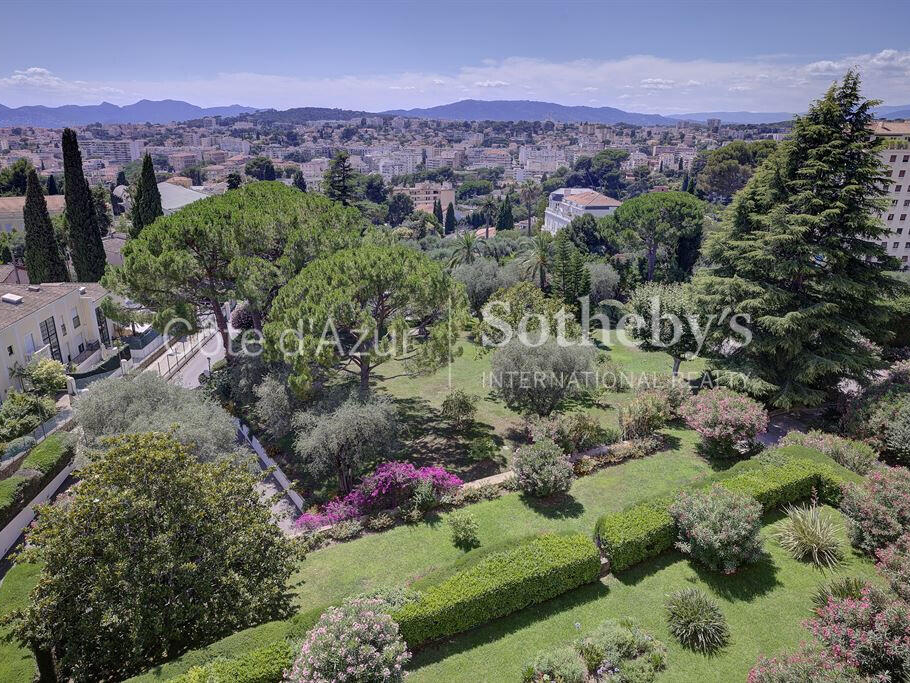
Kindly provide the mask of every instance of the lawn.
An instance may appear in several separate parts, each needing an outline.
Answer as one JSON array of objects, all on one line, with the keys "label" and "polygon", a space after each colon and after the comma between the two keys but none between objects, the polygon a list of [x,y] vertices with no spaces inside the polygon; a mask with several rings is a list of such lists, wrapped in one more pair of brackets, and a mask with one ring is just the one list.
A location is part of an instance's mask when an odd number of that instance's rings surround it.
[{"label": "lawn", "polygon": [[[25,607],[30,592],[37,582],[40,566],[36,565],[23,564],[11,566],[0,582],[0,616],[12,610]],[[34,659],[29,651],[20,647],[18,643],[5,641],[6,629],[0,628],[0,681],[31,681],[35,671]]]},{"label": "lawn", "polygon": [[[667,645],[670,652],[668,669],[657,679],[662,682],[742,681],[759,656],[792,649],[810,635],[800,624],[811,614],[813,592],[817,586],[837,574],[874,578],[873,564],[851,552],[835,573],[825,573],[789,557],[770,536],[780,520],[770,519],[764,530],[766,559],[731,576],[716,575],[703,570],[678,553],[669,553],[594,584],[576,590],[541,605],[534,606],[417,653],[410,666],[412,683],[432,682],[519,681],[522,668],[540,651],[563,646],[590,630],[604,619],[629,617]],[[692,584],[715,596],[728,619],[732,642],[715,656],[705,656],[683,649],[670,637],[663,616],[664,595]],[[840,519],[839,512],[827,510]],[[843,533],[844,548],[849,547]]]}]

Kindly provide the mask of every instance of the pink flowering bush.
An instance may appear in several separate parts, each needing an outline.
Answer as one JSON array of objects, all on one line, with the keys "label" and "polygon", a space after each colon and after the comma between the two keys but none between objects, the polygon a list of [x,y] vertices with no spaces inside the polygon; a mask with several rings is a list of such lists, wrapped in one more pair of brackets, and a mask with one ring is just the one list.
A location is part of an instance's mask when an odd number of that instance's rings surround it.
[{"label": "pink flowering bush", "polygon": [[733,492],[717,484],[711,490],[697,493],[681,492],[670,507],[669,511],[677,526],[678,537],[677,548],[712,570],[732,574],[741,566],[758,560],[762,552],[760,533],[761,505],[749,496]]},{"label": "pink flowering bush", "polygon": [[307,529],[313,529],[363,515],[373,511],[393,509],[410,501],[421,482],[428,482],[437,500],[461,485],[463,481],[439,466],[417,468],[411,463],[396,461],[382,463],[373,473],[364,478],[360,484],[342,499],[336,499],[327,503],[320,513],[305,513],[298,518],[297,525]]},{"label": "pink flowering bush", "polygon": [[840,505],[841,509],[848,519],[848,529],[853,545],[871,555],[876,549],[885,547],[896,541],[910,526],[910,470],[901,467],[893,468],[886,467],[872,471],[861,484],[854,484],[846,486]]},{"label": "pink flowering bush", "polygon": [[910,532],[906,533],[894,543],[882,549],[876,550],[876,556],[878,560],[877,568],[884,578],[888,580],[892,590],[904,600],[910,602]]},{"label": "pink flowering bush", "polygon": [[797,445],[817,450],[827,455],[841,465],[853,471],[864,475],[879,463],[877,454],[868,444],[815,430],[806,433],[791,431],[778,443],[779,447]]},{"label": "pink flowering bush", "polygon": [[910,673],[910,609],[905,602],[891,598],[881,591],[872,587],[865,587],[859,599],[831,599],[826,606],[816,611],[816,618],[807,622],[806,626],[827,649],[834,659],[856,669],[862,674],[886,681],[904,681]]},{"label": "pink flowering bush", "polygon": [[726,388],[719,387],[703,391],[685,401],[679,411],[689,427],[699,433],[708,452],[717,457],[735,457],[743,451],[751,449],[754,445],[755,437],[767,428],[768,414],[761,404],[743,395]]},{"label": "pink flowering bush", "polygon": [[772,658],[761,657],[749,673],[747,683],[858,683],[864,680],[853,667],[833,658],[829,652],[816,646],[803,645],[799,650],[791,654]]},{"label": "pink flowering bush", "polygon": [[384,603],[378,599],[356,599],[337,607],[331,607],[324,612],[315,626],[306,636],[298,656],[290,670],[285,673],[285,682],[292,683],[394,683],[404,680],[405,675],[404,667],[411,656],[399,634],[398,626],[389,615],[382,611]]}]

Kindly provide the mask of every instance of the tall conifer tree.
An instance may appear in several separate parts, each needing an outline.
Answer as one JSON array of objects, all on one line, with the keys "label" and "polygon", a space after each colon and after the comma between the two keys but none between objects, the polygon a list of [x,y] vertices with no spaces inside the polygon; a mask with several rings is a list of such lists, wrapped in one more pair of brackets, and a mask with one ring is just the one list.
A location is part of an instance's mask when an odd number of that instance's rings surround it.
[{"label": "tall conifer tree", "polygon": [[447,207],[444,222],[444,234],[450,234],[455,231],[456,223],[455,213],[453,203],[450,202]]},{"label": "tall conifer tree", "polygon": [[78,147],[77,137],[74,130],[67,128],[63,132],[62,141],[65,181],[66,216],[70,239],[71,255],[76,277],[79,282],[97,282],[103,276],[106,264],[106,257],[94,210],[94,201],[83,172],[81,154]]},{"label": "tall conifer tree", "polygon": [[47,183],[47,195],[51,196],[59,194],[59,192],[56,181],[55,177],[52,173],[48,178]]},{"label": "tall conifer tree", "polygon": [[141,173],[137,185],[136,197],[132,209],[132,229],[130,233],[132,237],[138,236],[142,229],[153,223],[156,218],[163,215],[160,191],[159,191],[151,157],[148,153],[143,156],[143,163]]},{"label": "tall conifer tree", "polygon": [[25,263],[30,283],[35,284],[46,282],[63,282],[69,280],[69,275],[65,264],[61,258],[40,181],[35,170],[31,169],[28,174],[26,195],[23,213],[25,226]]}]

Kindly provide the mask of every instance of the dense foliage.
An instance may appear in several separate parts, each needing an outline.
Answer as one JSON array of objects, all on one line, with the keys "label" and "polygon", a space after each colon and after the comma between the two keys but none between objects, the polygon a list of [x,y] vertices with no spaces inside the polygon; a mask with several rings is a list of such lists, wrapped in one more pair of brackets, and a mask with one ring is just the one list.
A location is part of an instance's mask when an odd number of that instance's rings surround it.
[{"label": "dense foliage", "polygon": [[848,519],[848,529],[853,545],[869,554],[894,542],[910,527],[910,471],[904,468],[889,468],[885,467],[871,472],[861,485],[851,484],[846,488],[840,506],[842,511]]},{"label": "dense foliage", "polygon": [[768,414],[761,404],[743,395],[722,387],[702,391],[690,398],[681,406],[680,413],[690,428],[694,429],[702,438],[707,452],[716,457],[734,457],[743,453],[748,453],[754,446],[755,437],[767,428]]},{"label": "dense foliage", "polygon": [[523,492],[536,497],[546,497],[568,492],[574,480],[573,468],[562,448],[550,439],[541,439],[533,444],[521,447],[516,453],[512,465],[517,478],[518,486]]},{"label": "dense foliage", "polygon": [[729,640],[729,629],[725,618],[716,601],[697,588],[689,587],[674,592],[667,597],[665,604],[668,627],[672,635],[684,646],[690,649],[704,653],[712,653],[724,646]]}]

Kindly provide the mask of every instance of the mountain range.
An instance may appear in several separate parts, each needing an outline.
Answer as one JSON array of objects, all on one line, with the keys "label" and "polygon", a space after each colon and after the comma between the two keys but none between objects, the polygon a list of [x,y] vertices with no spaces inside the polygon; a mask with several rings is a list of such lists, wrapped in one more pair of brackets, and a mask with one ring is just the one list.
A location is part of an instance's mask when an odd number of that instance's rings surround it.
[{"label": "mountain range", "polygon": [[255,108],[237,105],[203,108],[180,100],[167,100],[153,101],[144,99],[130,105],[120,106],[105,102],[98,105],[66,105],[55,107],[37,105],[12,108],[0,104],[0,126],[32,126],[53,128],[94,123],[165,123],[190,120],[208,116],[233,116],[256,111]]},{"label": "mountain range", "polygon": [[[715,117],[725,123],[742,124],[776,123],[792,119],[795,114],[788,112],[719,111],[666,115],[629,112],[610,107],[571,106],[532,100],[473,100],[469,99],[427,108],[401,109],[374,113],[363,111],[316,107],[301,107],[284,110],[260,109],[238,105],[203,108],[180,100],[142,100],[131,105],[120,106],[105,102],[98,105],[69,105],[50,107],[40,105],[11,108],[0,105],[0,126],[17,126],[28,125],[52,128],[93,123],[165,123],[191,120],[209,116],[233,117],[242,115],[254,121],[289,123],[304,123],[315,120],[346,120],[379,115],[448,120],[541,121],[549,120],[570,123],[586,122],[611,124],[622,123],[641,125],[674,125],[681,120],[702,122]],[[910,118],[910,104],[880,106],[875,109],[876,116],[888,118]]]}]

